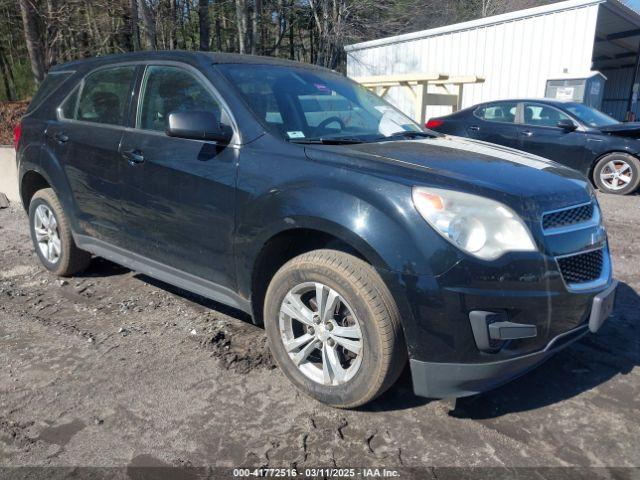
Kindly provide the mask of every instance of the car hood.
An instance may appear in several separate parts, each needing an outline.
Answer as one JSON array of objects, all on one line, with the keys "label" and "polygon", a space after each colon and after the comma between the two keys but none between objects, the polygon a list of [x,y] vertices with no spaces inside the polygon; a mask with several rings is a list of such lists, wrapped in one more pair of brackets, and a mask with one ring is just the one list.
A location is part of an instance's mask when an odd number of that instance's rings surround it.
[{"label": "car hood", "polygon": [[611,135],[622,136],[626,136],[636,138],[640,138],[640,122],[630,122],[628,123],[620,123],[599,128],[601,132],[606,133]]},{"label": "car hood", "polygon": [[513,205],[524,216],[539,216],[541,212],[586,202],[590,199],[588,180],[578,172],[546,159],[509,148],[479,141],[447,136],[439,136],[435,138],[366,143],[338,146],[315,146],[306,148],[310,158],[319,160],[339,152],[347,156],[370,160],[388,165],[395,175],[401,176],[417,185],[456,189],[485,196]]}]

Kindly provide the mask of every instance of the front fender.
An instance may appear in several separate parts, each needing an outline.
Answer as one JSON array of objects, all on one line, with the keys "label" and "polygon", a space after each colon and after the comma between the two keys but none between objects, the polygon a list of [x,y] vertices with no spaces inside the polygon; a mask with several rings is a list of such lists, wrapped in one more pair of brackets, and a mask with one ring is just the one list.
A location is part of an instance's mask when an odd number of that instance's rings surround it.
[{"label": "front fender", "polygon": [[[385,182],[384,188],[372,188],[371,178],[363,175],[355,178],[347,184],[333,180],[331,185],[298,185],[284,189],[273,189],[263,196],[255,198],[239,207],[236,248],[238,262],[238,285],[241,292],[249,292],[252,270],[263,247],[273,237],[288,230],[301,229],[316,230],[333,236],[348,244],[359,252],[379,271],[438,276],[459,261],[459,253],[427,225],[412,205],[410,188],[393,182]],[[358,182],[367,182],[366,187]]]}]

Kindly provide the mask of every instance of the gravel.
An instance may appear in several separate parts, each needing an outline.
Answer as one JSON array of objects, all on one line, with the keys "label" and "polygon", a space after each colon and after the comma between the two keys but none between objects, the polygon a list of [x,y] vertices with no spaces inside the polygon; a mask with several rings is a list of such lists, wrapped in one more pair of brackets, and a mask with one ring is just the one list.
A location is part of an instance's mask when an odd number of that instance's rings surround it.
[{"label": "gravel", "polygon": [[454,411],[447,403],[414,397],[407,371],[386,395],[360,410],[344,411],[328,408],[297,392],[273,364],[263,330],[252,325],[246,315],[97,258],[83,275],[60,281],[41,267],[29,240],[26,216],[13,205],[0,211],[0,438],[0,466],[107,466],[172,465],[241,467],[252,466],[526,467],[537,466],[625,467],[640,466],[640,368],[640,268],[640,197],[600,196],[620,285],[614,314],[597,335],[583,339],[522,378],[480,397],[459,401]]}]

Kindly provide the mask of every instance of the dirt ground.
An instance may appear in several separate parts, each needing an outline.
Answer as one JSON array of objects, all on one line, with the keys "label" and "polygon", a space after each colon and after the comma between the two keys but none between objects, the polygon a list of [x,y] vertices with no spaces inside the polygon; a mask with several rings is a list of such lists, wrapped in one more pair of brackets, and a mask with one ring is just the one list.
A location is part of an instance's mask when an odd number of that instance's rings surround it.
[{"label": "dirt ground", "polygon": [[0,212],[0,466],[238,466],[467,467],[639,467],[640,463],[640,244],[640,197],[600,196],[614,258],[614,271],[620,282],[615,314],[600,331],[565,350],[528,375],[480,397],[462,400],[452,412],[446,403],[414,397],[407,371],[392,390],[365,408],[351,412],[328,408],[298,393],[272,364],[263,331],[237,312],[97,258],[85,274],[62,281],[42,269],[33,250],[24,213],[15,205]]}]

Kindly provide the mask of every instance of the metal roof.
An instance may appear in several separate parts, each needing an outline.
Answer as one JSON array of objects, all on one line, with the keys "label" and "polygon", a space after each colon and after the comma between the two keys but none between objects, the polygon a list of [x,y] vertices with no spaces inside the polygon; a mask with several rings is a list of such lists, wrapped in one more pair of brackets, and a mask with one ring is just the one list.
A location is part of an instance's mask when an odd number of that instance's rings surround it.
[{"label": "metal roof", "polygon": [[630,24],[636,28],[640,28],[640,15],[617,0],[570,0],[503,14],[431,29],[349,45],[344,48],[347,52],[416,40],[436,36],[480,28],[492,25],[509,22],[529,17],[534,17],[562,11],[570,10],[592,5],[605,4],[609,19],[605,21],[598,21],[606,35],[610,35],[607,30],[612,30],[616,33],[623,32],[623,23]]}]

